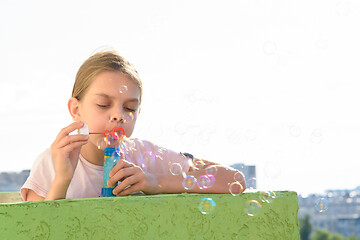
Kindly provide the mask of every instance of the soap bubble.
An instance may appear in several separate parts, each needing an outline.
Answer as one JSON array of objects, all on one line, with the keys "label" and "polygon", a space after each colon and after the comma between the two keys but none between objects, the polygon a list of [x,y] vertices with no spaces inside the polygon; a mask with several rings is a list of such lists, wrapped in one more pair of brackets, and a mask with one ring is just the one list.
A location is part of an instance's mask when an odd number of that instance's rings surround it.
[{"label": "soap bubble", "polygon": [[327,211],[329,206],[327,205],[329,205],[328,201],[324,198],[320,198],[316,200],[315,204],[315,208],[318,212],[322,213],[320,212],[324,212]]},{"label": "soap bubble", "polygon": [[255,200],[252,200],[248,201],[245,205],[245,212],[250,216],[254,216],[259,213],[262,207],[261,204],[257,201]]},{"label": "soap bubble", "polygon": [[193,160],[193,165],[194,163],[195,167],[202,169],[203,168],[205,164],[203,160],[195,158]]},{"label": "soap bubble", "polygon": [[133,112],[126,112],[128,113],[124,114],[124,121],[127,122],[134,120],[134,116]]},{"label": "soap bubble", "polygon": [[119,91],[121,94],[126,92],[128,89],[129,88],[125,85],[124,85],[120,87],[119,90]]},{"label": "soap bubble", "polygon": [[234,175],[234,179],[235,181],[240,182],[244,181],[245,177],[243,173],[239,171],[237,171]]},{"label": "soap bubble", "polygon": [[113,146],[118,144],[118,139],[116,139],[117,137],[114,133],[115,137],[114,138],[113,134],[110,134],[104,138],[107,140],[105,140],[107,145],[111,147],[115,147]]},{"label": "soap bubble", "polygon": [[321,129],[314,129],[311,135],[311,141],[314,143],[320,143],[322,140],[322,133]]},{"label": "soap bubble", "polygon": [[198,207],[199,209],[202,214],[211,214],[214,210],[216,205],[215,201],[211,198],[203,198],[200,202]]},{"label": "soap bubble", "polygon": [[336,5],[336,13],[340,16],[348,16],[350,14],[353,7],[350,3],[349,1],[339,1]]},{"label": "soap bubble", "polygon": [[102,138],[101,138],[97,140],[97,145],[98,149],[100,149],[104,150],[106,148],[107,144],[106,137]]},{"label": "soap bubble", "polygon": [[120,151],[119,152],[117,148],[112,154],[111,157],[119,159],[122,158],[122,155]]},{"label": "soap bubble", "polygon": [[215,176],[217,172],[217,167],[216,166],[212,166],[207,168],[206,167],[205,171],[207,175],[210,175]]},{"label": "soap bubble", "polygon": [[289,127],[289,132],[291,136],[295,137],[299,137],[301,134],[301,128],[298,126],[292,125],[290,126]]},{"label": "soap bubble", "polygon": [[182,171],[182,166],[178,163],[172,163],[170,166],[169,170],[172,175],[180,175]]},{"label": "soap bubble", "polygon": [[256,140],[257,136],[257,134],[254,130],[248,129],[245,134],[246,135],[246,139],[249,141],[253,141]]},{"label": "soap bubble", "polygon": [[239,196],[244,190],[244,189],[240,182],[234,182],[230,184],[229,188],[229,192],[234,196]]},{"label": "soap bubble", "polygon": [[272,55],[275,54],[276,50],[277,52],[277,47],[275,43],[271,41],[268,41],[264,43],[263,46],[263,52],[268,55]]},{"label": "soap bubble", "polygon": [[248,189],[256,189],[256,178],[249,178],[251,179],[247,179],[246,184]]},{"label": "soap bubble", "polygon": [[139,161],[140,164],[142,168],[143,168],[147,166],[151,166],[153,162],[154,162],[156,157],[155,154],[151,151],[147,151],[142,154],[142,158]]},{"label": "soap bubble", "polygon": [[118,141],[122,139],[123,137],[123,132],[120,130],[116,130],[118,131],[114,131],[111,135],[110,133],[107,137],[111,136],[114,140]]},{"label": "soap bubble", "polygon": [[270,192],[266,191],[260,191],[259,193],[259,197],[261,201],[265,203],[266,201],[266,203],[270,203],[271,201],[272,196],[271,196]]},{"label": "soap bubble", "polygon": [[168,150],[166,148],[160,147],[158,150],[159,155],[163,155],[168,153]]},{"label": "soap bubble", "polygon": [[195,177],[191,175],[187,175],[184,179],[182,185],[183,183],[183,187],[187,190],[193,189],[195,186],[197,181]]},{"label": "soap bubble", "polygon": [[198,178],[197,184],[200,189],[206,189],[212,187],[214,184],[215,180],[214,176],[210,175],[203,175]]}]

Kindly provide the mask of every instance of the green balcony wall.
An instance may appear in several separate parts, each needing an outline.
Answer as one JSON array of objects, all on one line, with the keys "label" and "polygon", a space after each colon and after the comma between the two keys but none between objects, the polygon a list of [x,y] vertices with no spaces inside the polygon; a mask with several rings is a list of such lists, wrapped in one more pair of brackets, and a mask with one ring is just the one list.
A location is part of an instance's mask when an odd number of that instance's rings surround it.
[{"label": "green balcony wall", "polygon": [[[258,192],[246,193],[236,196],[229,194],[177,194],[133,196],[106,198],[70,199],[51,201],[8,203],[0,203],[0,239],[82,239],[183,239],[212,239],[281,240],[299,240],[298,209],[298,195],[294,192],[293,191],[277,192],[277,198],[271,198],[269,202],[261,202],[261,196]],[[203,198],[212,198],[216,205],[210,213],[203,215],[199,209],[199,204]],[[251,217],[247,213],[247,203],[252,200],[258,201],[261,205]]]}]

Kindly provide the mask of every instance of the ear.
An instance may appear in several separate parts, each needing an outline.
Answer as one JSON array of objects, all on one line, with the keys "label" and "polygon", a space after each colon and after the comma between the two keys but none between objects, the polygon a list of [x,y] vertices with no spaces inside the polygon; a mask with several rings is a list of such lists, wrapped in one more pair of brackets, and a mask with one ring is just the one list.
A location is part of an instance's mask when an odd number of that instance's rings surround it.
[{"label": "ear", "polygon": [[68,102],[68,109],[71,116],[74,121],[79,121],[81,120],[80,116],[79,107],[79,100],[73,97],[71,97]]},{"label": "ear", "polygon": [[141,107],[139,107],[138,111],[138,115],[140,115],[141,109]]}]

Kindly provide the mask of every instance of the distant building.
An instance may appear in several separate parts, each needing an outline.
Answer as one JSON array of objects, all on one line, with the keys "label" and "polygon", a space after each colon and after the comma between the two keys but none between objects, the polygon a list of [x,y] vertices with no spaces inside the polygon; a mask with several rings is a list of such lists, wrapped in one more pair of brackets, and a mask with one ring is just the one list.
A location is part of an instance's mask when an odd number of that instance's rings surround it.
[{"label": "distant building", "polygon": [[251,188],[255,189],[257,188],[256,181],[256,166],[252,165],[246,165],[242,163],[237,163],[230,166],[240,171],[244,174],[247,188],[249,189]]},{"label": "distant building", "polygon": [[30,173],[30,170],[23,170],[23,171],[19,173],[15,172],[1,172],[0,175],[0,192],[18,192],[21,190],[20,189],[27,179]]},{"label": "distant building", "polygon": [[[332,232],[336,232],[345,236],[356,235],[354,236],[360,237],[360,186],[355,189],[349,190],[329,190],[324,194],[313,194],[306,197],[299,196],[299,209],[298,214],[299,218],[303,218],[309,214],[312,227],[314,233],[318,229],[325,229]],[[316,203],[321,199],[325,199],[326,204],[326,208],[320,209],[316,208]]]}]

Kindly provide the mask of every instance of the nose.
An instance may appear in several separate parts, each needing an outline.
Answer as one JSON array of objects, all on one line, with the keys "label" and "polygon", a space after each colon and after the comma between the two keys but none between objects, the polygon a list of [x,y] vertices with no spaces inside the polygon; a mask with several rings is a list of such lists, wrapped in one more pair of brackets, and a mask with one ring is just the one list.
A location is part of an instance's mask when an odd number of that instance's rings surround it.
[{"label": "nose", "polygon": [[120,110],[116,110],[111,114],[110,121],[111,122],[117,122],[124,123],[124,116]]}]

